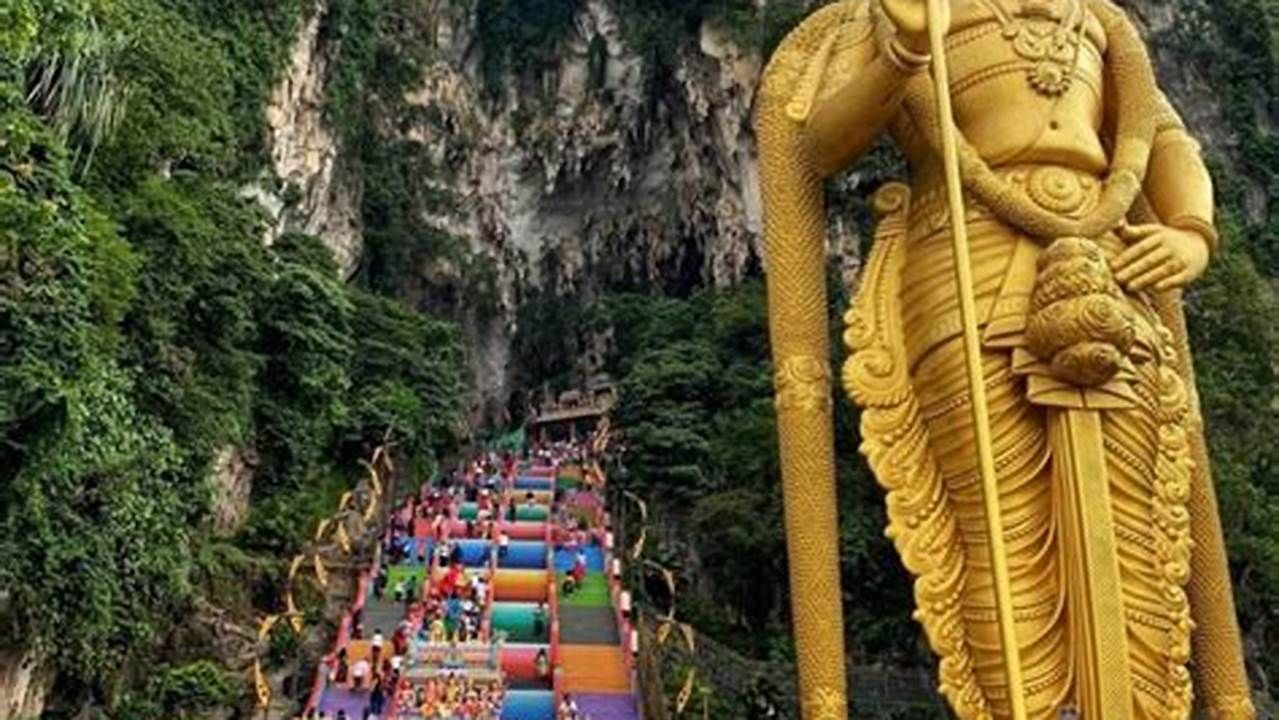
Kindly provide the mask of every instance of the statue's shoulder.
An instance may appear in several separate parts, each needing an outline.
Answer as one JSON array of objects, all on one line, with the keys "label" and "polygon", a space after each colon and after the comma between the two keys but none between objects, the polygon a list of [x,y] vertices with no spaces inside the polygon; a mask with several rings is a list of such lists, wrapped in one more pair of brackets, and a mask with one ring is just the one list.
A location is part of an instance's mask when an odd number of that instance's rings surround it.
[{"label": "statue's shoulder", "polygon": [[775,50],[764,72],[761,92],[767,95],[790,98],[797,94],[812,95],[820,89],[816,86],[828,83],[827,72],[852,50],[870,41],[874,32],[871,3],[867,0],[842,0],[824,6],[812,13],[785,37]]}]

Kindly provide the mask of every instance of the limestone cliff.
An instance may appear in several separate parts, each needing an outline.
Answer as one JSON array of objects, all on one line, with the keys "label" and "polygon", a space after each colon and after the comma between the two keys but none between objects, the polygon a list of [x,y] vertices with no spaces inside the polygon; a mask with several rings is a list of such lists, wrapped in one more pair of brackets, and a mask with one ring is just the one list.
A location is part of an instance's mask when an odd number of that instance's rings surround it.
[{"label": "limestone cliff", "polygon": [[[455,9],[441,9],[435,58],[408,104],[435,113],[438,121],[413,129],[414,137],[442,157],[439,176],[432,179],[456,196],[455,210],[435,215],[431,221],[466,240],[471,251],[492,259],[497,271],[497,305],[501,321],[488,326],[484,356],[471,359],[478,403],[502,406],[510,389],[509,346],[517,304],[533,287],[582,298],[615,283],[653,284],[672,290],[733,283],[758,267],[760,212],[755,180],[757,168],[748,120],[761,59],[738,50],[708,26],[680,64],[673,93],[651,108],[643,90],[644,66],[628,49],[619,19],[607,3],[595,0],[584,4],[562,46],[559,65],[542,73],[547,93],[532,99],[509,83],[499,103],[486,102],[474,66],[475,45],[473,19]],[[592,72],[592,44],[604,50],[598,69]]]},{"label": "limestone cliff", "polygon": [[288,56],[288,60],[264,110],[271,160],[275,173],[285,185],[280,195],[266,198],[264,203],[275,221],[270,231],[269,242],[284,232],[297,231],[321,237],[331,250],[342,272],[349,276],[358,261],[361,246],[360,223],[360,187],[358,175],[340,173],[338,144],[323,114],[331,55],[320,43],[320,24],[329,8],[325,0],[319,0],[309,11]]},{"label": "limestone cliff", "polygon": [[35,649],[20,650],[0,648],[0,718],[30,718],[40,716],[46,704],[46,697],[53,683],[54,677]]}]

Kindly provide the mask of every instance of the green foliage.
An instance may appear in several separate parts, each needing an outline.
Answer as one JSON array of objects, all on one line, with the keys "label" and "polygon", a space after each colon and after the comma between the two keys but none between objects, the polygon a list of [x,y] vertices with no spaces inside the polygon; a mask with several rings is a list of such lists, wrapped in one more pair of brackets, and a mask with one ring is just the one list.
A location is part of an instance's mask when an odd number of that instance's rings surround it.
[{"label": "green foliage", "polygon": [[102,0],[11,0],[0,7],[0,64],[6,73],[25,71],[29,63],[38,63],[61,56],[69,59],[80,54],[85,48],[97,46],[103,40],[96,18],[103,8]]},{"label": "green foliage", "polygon": [[265,137],[263,103],[297,33],[304,11],[310,4],[300,0],[258,0],[252,3],[241,0],[169,0],[203,35],[218,46],[229,73],[231,88],[231,104],[225,109],[229,114],[239,148],[232,162],[236,169],[251,173],[264,147]]},{"label": "green foliage", "polygon": [[496,293],[484,285],[484,273],[461,274],[462,281],[421,283],[420,276],[442,268],[483,270],[482,259],[472,257],[463,242],[424,218],[453,210],[455,202],[450,193],[423,181],[437,174],[431,147],[408,136],[415,127],[430,126],[433,131],[442,131],[438,109],[410,106],[404,96],[420,78],[434,51],[434,16],[440,10],[420,0],[381,2],[374,0],[335,0],[323,20],[320,34],[334,54],[326,111],[342,143],[349,172],[361,174],[363,189],[361,212],[364,248],[356,280],[365,288],[384,295],[404,297],[427,295],[425,306],[453,311],[480,293],[483,301],[471,307],[493,309]]},{"label": "green foliage", "polygon": [[1155,37],[1156,42],[1166,42],[1178,53],[1178,57],[1197,65],[1213,88],[1221,88],[1220,107],[1235,149],[1227,163],[1218,163],[1215,174],[1219,187],[1219,201],[1246,219],[1237,236],[1266,276],[1279,277],[1279,204],[1273,200],[1279,190],[1279,135],[1273,130],[1275,113],[1279,111],[1279,52],[1274,31],[1279,13],[1273,0],[1223,0],[1206,4],[1201,18],[1210,25],[1186,24],[1173,28],[1167,38]]},{"label": "green foliage", "polygon": [[706,475],[710,459],[709,422],[724,391],[719,382],[720,365],[710,344],[688,341],[650,350],[637,359],[635,367],[625,378],[620,389],[625,403],[619,408],[618,421],[626,429],[632,461],[643,476],[645,485],[686,497],[700,495],[710,488],[711,479]]},{"label": "green foliage", "polygon": [[54,135],[25,109],[11,86],[0,85],[0,124],[8,129],[0,164],[0,248],[0,438],[0,584],[10,589],[16,622],[52,653],[59,667],[91,679],[154,639],[187,585],[181,554],[191,505],[200,501],[200,488],[175,482],[178,456],[170,431],[132,403],[133,381],[111,356],[122,306],[130,296],[130,254],[69,179],[69,167]]},{"label": "green foliage", "polygon": [[[785,569],[783,557],[784,539],[777,495],[757,481],[742,489],[728,489],[698,500],[692,511],[692,529],[697,537],[702,559],[707,565],[708,578],[722,596],[736,598],[732,608],[740,617],[741,626],[773,630],[769,623],[775,621]],[[743,473],[738,478],[751,477]]]},{"label": "green foliage", "polygon": [[1279,55],[1275,32],[1279,6],[1272,0],[1223,0],[1204,4],[1202,13],[1194,15],[1203,24],[1182,24],[1154,41],[1167,42],[1180,58],[1198,66],[1211,86],[1220,89],[1220,108],[1235,147],[1228,157],[1213,158],[1224,250],[1188,297],[1187,314],[1195,357],[1199,391],[1230,556],[1240,617],[1251,646],[1259,648],[1254,658],[1268,674],[1279,672],[1274,650],[1279,644],[1279,628],[1274,625],[1273,614],[1279,587],[1279,459],[1272,440],[1279,413],[1279,335],[1279,309],[1275,281],[1279,274],[1279,203],[1274,202],[1279,183],[1279,138],[1272,121],[1279,106]]},{"label": "green foliage", "polygon": [[365,193],[362,206],[365,247],[358,279],[368,289],[385,294],[395,294],[411,287],[420,270],[439,258],[457,264],[464,262],[466,251],[464,245],[456,238],[421,219],[426,212],[439,209],[420,188],[421,179],[432,174],[428,150],[421,143],[384,137],[375,134],[361,139],[362,164],[366,169]]},{"label": "green foliage", "polygon": [[251,429],[251,401],[259,362],[253,346],[259,329],[255,315],[257,297],[268,280],[267,255],[260,242],[257,211],[228,187],[203,177],[182,175],[169,180],[154,176],[142,181],[132,192],[117,196],[122,229],[143,261],[138,280],[139,297],[123,323],[131,341],[125,349],[126,360],[143,370],[138,388],[141,404],[173,426],[178,441],[199,463],[218,447],[246,439]]},{"label": "green foliage", "polygon": [[301,638],[286,621],[276,625],[270,636],[267,664],[271,666],[280,666],[296,657],[301,649]]},{"label": "green foliage", "polygon": [[123,115],[125,95],[114,74],[113,66],[123,49],[122,36],[101,32],[91,26],[90,31],[80,34],[76,48],[43,47],[26,69],[29,103],[45,119],[56,134],[78,154],[82,153],[86,165],[101,140],[114,130]]},{"label": "green foliage", "polygon": [[102,147],[94,167],[95,180],[114,188],[123,188],[142,181],[159,168],[214,169],[230,166],[235,145],[235,126],[226,109],[233,99],[232,68],[217,44],[180,13],[152,0],[123,0],[109,4],[103,25],[114,31],[128,34],[128,47],[117,59],[115,71],[128,91],[127,108],[115,135]]},{"label": "green foliage", "polygon": [[[516,324],[517,330],[513,343],[522,378],[529,388],[545,383],[551,390],[561,390],[573,385],[574,359],[582,349],[580,333],[590,325],[589,314],[594,311],[574,297],[561,297],[553,288],[543,287],[528,292],[517,308]],[[630,358],[628,353],[618,353],[619,357]],[[618,327],[627,327],[626,323],[619,323]]]},{"label": "green foliage", "polygon": [[263,497],[285,488],[294,489],[308,480],[334,446],[337,430],[346,422],[353,344],[351,325],[352,305],[346,289],[337,278],[332,260],[318,255],[325,250],[316,239],[296,237],[285,238],[278,249],[276,272],[262,300],[258,353],[266,360],[257,379],[260,389],[256,396],[257,448],[263,462],[253,491]]},{"label": "green foliage", "polygon": [[[281,491],[264,498],[255,499],[250,506],[249,518],[235,539],[238,547],[264,556],[278,559],[290,557],[300,551],[320,519],[331,516],[342,494],[351,488],[350,477],[331,468],[323,468],[312,473],[305,484],[295,489]],[[220,558],[224,561],[207,569],[215,573],[221,568],[233,567],[243,558]]]},{"label": "green foliage", "polygon": [[581,0],[477,0],[475,7],[477,36],[482,53],[480,69],[485,91],[492,97],[499,97],[509,77],[513,75],[522,81],[539,80],[546,69],[559,63],[558,44],[573,27],[573,21]]},{"label": "green foliage", "polygon": [[336,49],[326,111],[340,137],[350,150],[376,141],[378,113],[403,108],[403,93],[421,76],[421,69],[428,56],[433,38],[433,29],[427,24],[433,11],[421,0],[335,0],[322,20],[321,38],[328,46]]},{"label": "green foliage", "polygon": [[632,49],[644,62],[646,83],[650,102],[655,102],[667,91],[681,51],[696,40],[703,24],[709,23],[727,32],[728,36],[744,48],[760,50],[766,57],[785,34],[813,9],[827,0],[772,0],[763,4],[748,0],[617,0],[628,42]]},{"label": "green foliage", "polygon": [[198,661],[182,665],[157,668],[151,672],[144,686],[139,692],[130,694],[122,700],[114,715],[124,720],[166,720],[170,718],[186,718],[199,717],[232,704],[240,693],[235,680],[213,663],[208,661]]},{"label": "green foliage", "polygon": [[207,502],[199,487],[180,483],[177,449],[165,427],[136,411],[129,398],[130,385],[120,372],[104,370],[66,379],[69,393],[61,412],[26,447],[16,473],[6,479],[0,531],[1,581],[10,589],[19,624],[35,632],[40,646],[50,651],[60,668],[86,680],[98,679],[156,640],[183,602],[189,589],[184,549],[189,539],[187,524],[195,510]]},{"label": "green foliage", "polygon": [[352,416],[346,427],[346,442],[364,452],[388,437],[400,444],[396,447],[409,461],[421,464],[448,446],[457,436],[461,419],[463,390],[459,370],[462,360],[460,339],[454,326],[434,320],[390,300],[366,293],[357,292],[353,294],[354,308],[353,329],[356,343],[352,374],[356,381],[352,389]]},{"label": "green foliage", "polygon": [[[117,717],[186,717],[240,701],[235,682],[205,662],[147,672],[142,688],[128,693],[130,670],[192,651],[187,645],[168,646],[199,593],[238,612],[276,608],[281,558],[290,556],[359,470],[354,461],[387,435],[401,441],[410,461],[420,467],[455,436],[460,412],[460,354],[452,328],[390,301],[366,296],[343,284],[327,251],[315,237],[286,236],[267,249],[263,213],[240,189],[262,169],[260,108],[302,11],[298,0],[266,5],[198,0],[39,0],[4,6],[0,34],[0,165],[0,585],[6,589],[3,642],[47,650],[69,706],[94,693],[116,707]],[[248,525],[233,541],[212,540],[204,530],[211,498],[209,471],[214,454],[230,445],[256,451],[258,479]],[[100,97],[124,98],[117,123],[88,146],[75,128],[102,114]],[[74,177],[70,157],[100,143],[89,173]],[[118,37],[124,50],[104,52]]]},{"label": "green foliage", "polygon": [[[626,452],[626,486],[660,503],[660,515],[686,528],[700,562],[685,568],[676,551],[666,560],[677,567],[689,586],[681,591],[681,614],[705,632],[745,653],[765,658],[787,635],[788,596],[771,373],[763,284],[752,282],[728,291],[703,291],[686,300],[636,295],[616,295],[605,298],[602,323],[613,333],[609,368],[622,379],[616,421],[623,430]],[[914,648],[918,632],[910,618],[911,596],[908,582],[883,534],[882,496],[856,456],[855,417],[838,401],[837,426],[841,447],[838,468],[844,586],[860,588],[845,604],[850,647],[858,654],[909,664],[919,661]]]}]

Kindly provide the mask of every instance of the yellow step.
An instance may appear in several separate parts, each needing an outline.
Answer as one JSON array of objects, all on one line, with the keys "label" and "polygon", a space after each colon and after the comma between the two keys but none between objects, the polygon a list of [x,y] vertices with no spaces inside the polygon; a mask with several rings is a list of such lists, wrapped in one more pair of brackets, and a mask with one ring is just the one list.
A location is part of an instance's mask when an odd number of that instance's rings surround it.
[{"label": "yellow step", "polygon": [[619,646],[595,645],[562,645],[559,649],[565,689],[570,692],[591,693],[624,693],[632,691],[624,650]]}]

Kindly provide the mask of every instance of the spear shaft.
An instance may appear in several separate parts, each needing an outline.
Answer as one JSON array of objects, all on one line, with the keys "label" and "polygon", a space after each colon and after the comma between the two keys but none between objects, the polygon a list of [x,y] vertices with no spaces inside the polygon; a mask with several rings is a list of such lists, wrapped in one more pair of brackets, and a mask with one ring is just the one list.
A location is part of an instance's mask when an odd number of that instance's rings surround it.
[{"label": "spear shaft", "polygon": [[999,630],[1007,680],[1007,688],[1012,720],[1027,720],[1026,699],[1013,612],[1011,584],[1004,538],[1004,529],[995,464],[989,410],[987,401],[972,271],[959,164],[956,132],[949,88],[949,75],[945,49],[942,0],[927,0],[927,19],[932,71],[942,140],[942,150],[960,306],[972,416],[982,483]]}]

